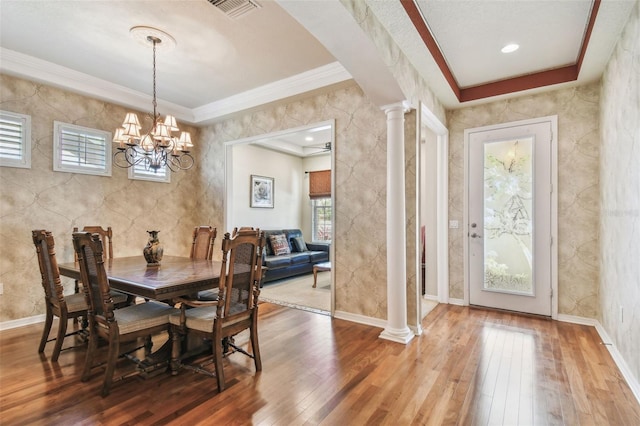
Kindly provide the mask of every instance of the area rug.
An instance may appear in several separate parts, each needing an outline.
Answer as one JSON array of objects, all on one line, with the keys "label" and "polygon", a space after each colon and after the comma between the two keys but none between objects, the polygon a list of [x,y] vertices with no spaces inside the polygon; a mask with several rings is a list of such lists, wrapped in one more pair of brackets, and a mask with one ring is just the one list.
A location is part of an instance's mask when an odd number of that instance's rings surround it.
[{"label": "area rug", "polygon": [[294,308],[326,314],[329,314],[331,309],[331,303],[330,299],[331,295],[330,286],[331,275],[330,271],[318,272],[317,287],[313,289],[313,274],[296,277],[275,281],[271,283],[264,284],[261,290],[260,297],[261,301],[277,304]]}]

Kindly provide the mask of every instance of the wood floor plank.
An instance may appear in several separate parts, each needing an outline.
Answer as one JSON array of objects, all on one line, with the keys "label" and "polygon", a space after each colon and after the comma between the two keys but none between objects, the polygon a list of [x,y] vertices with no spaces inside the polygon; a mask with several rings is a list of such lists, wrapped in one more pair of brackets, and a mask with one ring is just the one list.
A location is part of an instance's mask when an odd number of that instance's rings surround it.
[{"label": "wood floor plank", "polygon": [[[0,424],[5,425],[196,425],[200,424],[279,425],[485,425],[489,424],[546,425],[610,424],[636,426],[640,424],[640,406],[593,328],[508,313],[440,304],[423,320],[423,334],[405,345],[379,339],[380,329],[335,319],[322,315],[264,303],[260,305],[259,332],[264,371],[255,373],[252,360],[235,353],[224,360],[227,389],[218,394],[215,379],[182,369],[177,376],[162,374],[146,379],[131,378],[115,383],[108,398],[100,398],[101,376],[98,368],[87,383],[79,382],[85,355],[84,347],[63,351],[57,363],[50,362],[51,346],[47,346],[44,355],[36,354],[42,323],[0,332]],[[236,343],[247,344],[246,332],[236,337]],[[118,368],[125,372],[129,365],[124,361]]]}]

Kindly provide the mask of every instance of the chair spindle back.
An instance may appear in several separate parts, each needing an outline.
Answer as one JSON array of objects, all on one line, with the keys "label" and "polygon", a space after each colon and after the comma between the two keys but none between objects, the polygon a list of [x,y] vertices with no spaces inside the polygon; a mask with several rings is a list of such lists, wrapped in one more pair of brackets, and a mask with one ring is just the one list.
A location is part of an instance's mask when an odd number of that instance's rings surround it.
[{"label": "chair spindle back", "polygon": [[88,232],[73,232],[73,238],[74,248],[78,259],[81,275],[81,280],[84,284],[85,295],[89,309],[89,314],[90,328],[93,329],[97,324],[90,324],[95,320],[98,324],[102,323],[106,326],[108,322],[112,322],[114,319],[113,311],[114,307],[108,279],[104,268],[103,251],[103,244],[100,235],[96,233],[92,234]]},{"label": "chair spindle back", "polygon": [[243,228],[239,231],[235,229],[233,239],[229,233],[225,234],[222,244],[223,254],[219,291],[221,303],[217,306],[217,317],[222,318],[223,322],[237,321],[238,317],[248,316],[256,306],[260,290],[259,286],[262,272],[261,262],[265,239],[263,233],[257,230]]},{"label": "chair spindle back", "polygon": [[195,228],[193,234],[193,241],[190,256],[193,259],[198,259],[211,260],[213,255],[213,248],[216,236],[217,236],[217,229],[210,226],[200,226]]},{"label": "chair spindle back", "polygon": [[32,230],[32,237],[36,249],[41,276],[43,286],[47,300],[54,304],[59,306],[65,303],[61,281],[56,259],[54,238],[50,231],[42,230]]}]

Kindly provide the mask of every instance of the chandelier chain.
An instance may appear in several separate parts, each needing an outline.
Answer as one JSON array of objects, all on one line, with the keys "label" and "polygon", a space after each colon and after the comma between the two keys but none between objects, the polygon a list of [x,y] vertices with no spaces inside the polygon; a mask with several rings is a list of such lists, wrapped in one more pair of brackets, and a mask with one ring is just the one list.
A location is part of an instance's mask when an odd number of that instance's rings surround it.
[{"label": "chandelier chain", "polygon": [[156,48],[157,40],[154,36],[152,39],[153,47],[153,119],[154,125],[157,118],[157,111],[156,78]]}]

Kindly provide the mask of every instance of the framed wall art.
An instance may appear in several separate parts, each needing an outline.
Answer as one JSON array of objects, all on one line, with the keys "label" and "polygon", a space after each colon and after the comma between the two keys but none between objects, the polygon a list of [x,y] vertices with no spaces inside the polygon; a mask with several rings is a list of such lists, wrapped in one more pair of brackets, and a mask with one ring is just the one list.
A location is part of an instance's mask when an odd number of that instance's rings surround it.
[{"label": "framed wall art", "polygon": [[251,175],[250,198],[250,208],[274,208],[274,178],[255,175]]}]

